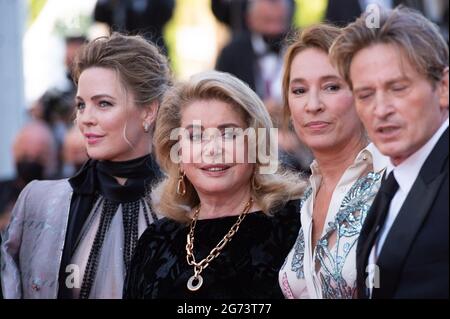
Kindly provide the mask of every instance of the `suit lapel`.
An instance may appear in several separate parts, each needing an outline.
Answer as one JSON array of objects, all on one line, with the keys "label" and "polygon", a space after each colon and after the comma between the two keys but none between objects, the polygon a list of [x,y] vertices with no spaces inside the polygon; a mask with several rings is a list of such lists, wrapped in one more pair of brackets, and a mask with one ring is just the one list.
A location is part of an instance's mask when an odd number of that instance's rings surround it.
[{"label": "suit lapel", "polygon": [[445,177],[445,172],[435,179],[432,183],[427,185],[419,176],[404,203],[386,239],[377,263],[380,268],[380,288],[374,290],[374,297],[383,298],[388,298],[393,295],[397,286],[403,265],[411,246],[423,222],[429,212],[434,200]]},{"label": "suit lapel", "polygon": [[424,220],[429,212],[448,171],[444,168],[448,166],[448,155],[449,151],[448,146],[448,128],[441,137],[424,164],[387,236],[379,257],[377,263],[380,268],[380,288],[374,289],[373,298],[388,298],[392,297],[398,284],[403,266],[412,244],[417,235]]}]

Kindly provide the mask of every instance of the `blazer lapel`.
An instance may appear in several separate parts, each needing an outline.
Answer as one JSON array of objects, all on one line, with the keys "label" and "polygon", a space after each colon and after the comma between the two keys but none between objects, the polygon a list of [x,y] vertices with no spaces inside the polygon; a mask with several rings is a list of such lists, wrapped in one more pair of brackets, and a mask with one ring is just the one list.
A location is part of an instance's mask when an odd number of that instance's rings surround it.
[{"label": "blazer lapel", "polygon": [[435,199],[448,171],[444,170],[448,165],[448,128],[438,142],[424,164],[417,178],[387,236],[379,257],[377,263],[380,268],[380,288],[374,289],[373,298],[391,298],[393,295],[397,286],[406,257],[415,238]]}]

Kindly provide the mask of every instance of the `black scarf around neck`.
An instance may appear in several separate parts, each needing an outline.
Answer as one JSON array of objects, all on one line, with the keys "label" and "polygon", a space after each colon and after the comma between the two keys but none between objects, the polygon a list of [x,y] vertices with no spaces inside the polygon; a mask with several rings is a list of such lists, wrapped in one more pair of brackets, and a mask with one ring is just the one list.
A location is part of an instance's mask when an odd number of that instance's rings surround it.
[{"label": "black scarf around neck", "polygon": [[[123,209],[130,207],[136,207],[136,202],[146,197],[150,185],[159,179],[162,175],[151,154],[128,161],[119,162],[88,160],[82,168],[74,177],[70,178],[69,182],[73,189],[73,194],[70,209],[65,244],[60,269],[58,298],[72,298],[72,292],[65,285],[66,274],[65,269],[69,263],[76,248],[76,244],[82,228],[99,196],[105,200],[101,221],[105,223],[99,227],[96,237],[100,236],[100,232],[106,233],[113,216],[119,205],[123,203]],[[129,217],[129,222],[137,222],[136,218],[124,213],[124,220]],[[118,183],[115,177],[127,179],[123,186]],[[137,237],[137,234],[128,234],[125,228],[125,236]],[[132,251],[131,247],[125,254],[130,255]],[[92,271],[94,278],[96,270]],[[92,256],[93,259],[99,256]]]},{"label": "black scarf around neck", "polygon": [[[156,178],[160,177],[159,169],[157,165],[150,155],[124,162],[117,162],[89,160],[75,176],[68,180],[71,185],[75,194],[84,195],[94,195],[97,193],[112,201],[122,203],[135,201],[144,195],[146,184],[153,182]],[[124,178],[128,179],[124,185],[120,185],[114,177]]]}]

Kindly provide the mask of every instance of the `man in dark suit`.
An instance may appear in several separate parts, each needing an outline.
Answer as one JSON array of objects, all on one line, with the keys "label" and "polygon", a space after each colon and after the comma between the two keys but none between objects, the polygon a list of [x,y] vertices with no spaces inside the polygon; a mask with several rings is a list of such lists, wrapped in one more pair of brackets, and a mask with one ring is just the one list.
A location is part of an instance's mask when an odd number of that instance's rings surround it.
[{"label": "man in dark suit", "polygon": [[[246,14],[247,5],[249,0],[211,0],[211,8],[212,12],[217,19],[221,22],[225,24],[230,28],[233,33],[237,33],[248,30]],[[295,0],[288,0],[292,8],[295,8]]]},{"label": "man in dark suit", "polygon": [[369,29],[363,15],[337,39],[331,53],[332,60],[353,89],[357,111],[363,122],[371,139],[382,153],[390,157],[391,165],[387,168],[386,177],[363,225],[357,248],[357,274],[358,296],[362,298],[449,298],[449,132],[449,56],[448,45],[439,32],[437,27],[418,12],[405,9],[397,9],[392,11],[381,12],[379,28]]},{"label": "man in dark suit", "polygon": [[291,25],[294,9],[294,5],[293,1],[287,0],[247,0],[245,6],[245,20],[247,23],[248,30],[234,35],[230,43],[226,45],[220,53],[217,60],[216,67],[217,70],[230,73],[249,84],[250,87],[266,102],[275,99],[281,99],[281,88],[282,48],[284,37],[289,30]]}]

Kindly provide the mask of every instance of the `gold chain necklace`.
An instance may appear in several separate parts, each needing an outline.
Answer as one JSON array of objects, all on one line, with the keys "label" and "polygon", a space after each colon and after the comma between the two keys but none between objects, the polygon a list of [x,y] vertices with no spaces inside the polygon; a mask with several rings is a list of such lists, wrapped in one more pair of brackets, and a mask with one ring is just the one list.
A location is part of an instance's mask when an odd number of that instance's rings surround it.
[{"label": "gold chain necklace", "polygon": [[211,261],[217,257],[225,246],[232,238],[238,230],[240,225],[250,210],[253,202],[253,198],[250,198],[235,224],[231,228],[228,232],[218,244],[210,252],[208,256],[199,262],[196,262],[195,257],[193,253],[194,245],[194,232],[196,224],[200,210],[200,206],[195,210],[193,218],[190,225],[190,230],[187,236],[187,242],[186,246],[187,256],[187,263],[194,266],[194,275],[190,277],[187,283],[187,288],[191,291],[197,291],[201,287],[203,283],[203,277],[199,274],[208,266]]}]

